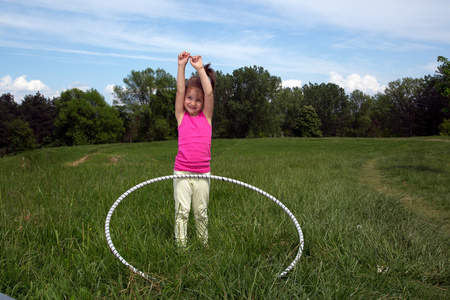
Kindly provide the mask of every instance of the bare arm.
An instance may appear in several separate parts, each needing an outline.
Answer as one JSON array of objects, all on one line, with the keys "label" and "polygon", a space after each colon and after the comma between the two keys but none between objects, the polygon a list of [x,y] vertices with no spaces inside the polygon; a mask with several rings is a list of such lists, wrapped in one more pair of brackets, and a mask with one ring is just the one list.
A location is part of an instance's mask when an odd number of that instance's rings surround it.
[{"label": "bare arm", "polygon": [[180,125],[185,111],[184,107],[185,89],[185,67],[190,58],[190,54],[185,51],[178,55],[178,61],[177,84],[177,88],[175,106],[175,115],[179,126]]},{"label": "bare arm", "polygon": [[212,124],[213,109],[214,107],[213,91],[211,83],[208,77],[204,68],[201,56],[192,56],[191,60],[191,64],[196,70],[201,80],[202,87],[204,92],[204,106],[203,111],[210,124]]}]

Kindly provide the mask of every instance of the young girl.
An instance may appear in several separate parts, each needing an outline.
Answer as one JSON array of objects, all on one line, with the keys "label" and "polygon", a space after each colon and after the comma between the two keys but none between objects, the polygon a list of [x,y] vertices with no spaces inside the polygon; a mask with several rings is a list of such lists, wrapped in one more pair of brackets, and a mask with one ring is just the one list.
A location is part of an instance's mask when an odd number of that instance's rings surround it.
[{"label": "young girl", "polygon": [[[175,160],[174,174],[210,174],[211,144],[213,105],[213,93],[215,85],[215,73],[207,63],[204,67],[201,56],[193,56],[184,51],[178,57],[177,88],[175,106],[175,114],[178,125],[178,153]],[[197,235],[205,246],[208,242],[207,219],[207,209],[209,201],[209,189],[210,181],[206,179],[188,178],[184,179],[174,179],[175,217],[175,237],[178,247],[186,247],[187,241],[187,226],[191,203],[196,221]],[[198,74],[185,81],[185,67],[189,60]]]}]

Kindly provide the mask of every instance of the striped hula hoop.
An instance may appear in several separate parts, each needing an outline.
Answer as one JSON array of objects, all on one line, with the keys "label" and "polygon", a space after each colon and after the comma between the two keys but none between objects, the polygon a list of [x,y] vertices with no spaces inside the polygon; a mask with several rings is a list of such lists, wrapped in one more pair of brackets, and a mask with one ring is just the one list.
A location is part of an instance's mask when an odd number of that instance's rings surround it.
[{"label": "striped hula hoop", "polygon": [[219,176],[202,174],[181,174],[179,175],[171,175],[155,178],[141,183],[133,187],[120,196],[114,203],[107,214],[105,225],[105,232],[108,245],[113,253],[121,262],[135,273],[147,279],[156,280],[156,279],[137,269],[127,262],[119,253],[115,248],[110,235],[110,222],[113,213],[119,204],[130,194],[140,188],[159,181],[182,178],[214,179],[224,181],[243,186],[256,192],[266,197],[274,202],[284,210],[289,216],[293,222],[298,232],[299,240],[298,252],[295,258],[285,270],[278,274],[279,277],[285,276],[290,270],[292,270],[301,257],[304,245],[304,242],[302,230],[297,220],[292,213],[286,206],[273,196],[262,190],[246,183],[237,180]]}]

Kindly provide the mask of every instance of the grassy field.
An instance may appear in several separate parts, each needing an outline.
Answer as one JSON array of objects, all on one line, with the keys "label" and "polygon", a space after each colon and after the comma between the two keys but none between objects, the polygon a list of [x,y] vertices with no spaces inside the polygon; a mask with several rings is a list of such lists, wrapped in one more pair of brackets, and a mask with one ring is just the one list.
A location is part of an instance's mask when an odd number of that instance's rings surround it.
[{"label": "grassy field", "polygon": [[276,277],[295,257],[298,245],[298,236],[293,223],[280,207],[263,196],[240,186],[212,180],[209,213],[210,248],[204,248],[196,238],[194,219],[189,222],[189,247],[184,251],[177,250],[173,240],[174,210],[172,181],[163,181],[146,186],[129,195],[117,208],[111,220],[111,234],[115,247],[125,259],[138,269],[158,279],[151,282],[129,271],[109,250],[104,233],[105,218],[113,202],[129,188],[152,178],[171,174],[177,147],[176,141],[135,144],[120,144],[42,149],[0,159],[0,292],[17,299],[146,299],[150,298],[173,299],[449,299],[450,264],[450,138],[436,137],[411,139],[286,139],[213,140],[212,173],[246,182],[267,192],[281,201],[294,213],[302,228],[305,240],[303,255],[295,268],[282,280]]}]

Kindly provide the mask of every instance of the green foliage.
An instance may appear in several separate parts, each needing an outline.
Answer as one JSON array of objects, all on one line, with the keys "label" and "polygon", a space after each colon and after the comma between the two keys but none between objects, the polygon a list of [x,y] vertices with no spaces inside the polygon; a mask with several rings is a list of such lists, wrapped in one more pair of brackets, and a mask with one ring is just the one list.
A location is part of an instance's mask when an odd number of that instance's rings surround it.
[{"label": "green foliage", "polygon": [[155,78],[155,74],[154,69],[148,68],[142,71],[138,71],[132,70],[130,74],[126,78],[122,79],[125,85],[124,87],[118,86],[114,86],[114,91],[116,98],[116,104],[138,104],[142,105],[149,104],[152,96],[156,88]]},{"label": "green foliage", "polygon": [[301,88],[284,88],[278,92],[273,102],[274,107],[272,113],[276,115],[278,124],[282,131],[284,136],[288,137],[291,136],[295,136],[294,131],[294,126],[295,122],[299,115],[300,110],[304,101],[303,97],[303,93]]},{"label": "green foliage", "polygon": [[320,120],[314,108],[311,105],[302,107],[299,112],[299,116],[294,122],[293,128],[293,132],[296,136],[303,137],[322,137],[322,133],[320,129],[321,125],[322,125]]},{"label": "green foliage", "polygon": [[[123,79],[125,86],[114,86],[115,99],[114,103],[121,106],[121,116],[125,123],[127,135],[125,141],[143,141],[164,140],[176,137],[176,120],[174,116],[174,110],[176,81],[175,78],[162,69],[157,69],[156,73],[152,68],[148,68],[142,71],[136,71],[132,70],[130,75]],[[167,125],[163,130],[161,126],[163,123]],[[160,120],[166,120],[162,123]]]},{"label": "green foliage", "polygon": [[414,123],[416,119],[417,102],[423,87],[424,79],[402,78],[389,83],[382,98],[383,102],[385,102],[380,105],[384,106],[384,117],[385,119],[391,134],[395,136],[413,136]]},{"label": "green foliage", "polygon": [[439,125],[443,122],[444,118],[450,118],[450,113],[445,111],[443,108],[447,106],[449,100],[436,90],[435,86],[440,81],[436,76],[426,76],[424,79],[423,85],[420,91],[415,104],[413,131],[413,135],[426,136],[438,135],[439,131]]},{"label": "green foliage", "polygon": [[440,124],[439,129],[440,130],[439,135],[444,136],[450,136],[450,119],[444,119],[444,121]]},{"label": "green foliage", "polygon": [[[3,94],[0,98],[0,149],[6,149],[9,143],[9,132],[7,127],[9,123],[10,123],[19,115],[18,106],[14,100],[14,96],[9,93],[7,94]],[[4,156],[5,152],[6,151],[2,151]]]},{"label": "green foliage", "polygon": [[350,115],[349,120],[349,125],[346,131],[346,136],[360,137],[364,137],[369,136],[371,131],[373,122],[372,118],[372,114],[374,107],[374,99],[369,95],[367,95],[357,89],[350,94],[349,99],[349,111]]},{"label": "green foliage", "polygon": [[21,118],[27,122],[28,122],[30,127],[33,131],[36,138],[36,142],[42,145],[46,137],[51,139],[54,129],[54,124],[56,116],[54,101],[46,98],[38,92],[34,95],[26,95],[23,100],[21,104],[19,109]]},{"label": "green foliage", "polygon": [[224,74],[220,71],[216,71],[216,86],[214,92],[214,115],[212,120],[213,134],[214,137],[228,138],[232,137],[231,123],[227,116],[228,116],[228,102],[233,94],[233,76],[229,74]]},{"label": "green foliage", "polygon": [[28,150],[31,150],[35,148],[36,139],[33,132],[30,128],[28,123],[19,118],[17,118],[10,122],[12,123],[7,123],[6,128],[8,135],[8,143],[6,146],[6,153],[16,153]]},{"label": "green foliage", "polygon": [[447,58],[443,56],[439,56],[437,61],[442,63],[442,65],[438,66],[438,77],[441,81],[436,84],[436,87],[441,94],[445,97],[450,97],[450,62]]},{"label": "green foliage", "polygon": [[[442,62],[442,65],[438,67],[438,76],[439,82],[435,85],[438,91],[445,97],[450,97],[450,61],[446,57],[440,56],[438,58],[438,62]],[[444,119],[442,123],[439,126],[439,135],[450,135],[449,123],[449,119]],[[442,109],[444,113],[450,113],[450,100],[448,100],[448,106]]]},{"label": "green foliage", "polygon": [[223,91],[225,95],[214,100],[219,104],[214,105],[219,108],[219,113],[217,117],[215,114],[213,119],[222,116],[223,120],[217,122],[221,128],[216,131],[216,133],[225,132],[224,127],[228,130],[227,135],[220,135],[220,137],[239,137],[237,138],[268,136],[273,133],[279,131],[279,129],[273,109],[272,102],[281,85],[281,78],[271,75],[268,71],[261,67],[246,67],[235,70],[232,77],[221,78],[219,73],[217,84],[219,86],[222,81],[227,84]]},{"label": "green foliage", "polygon": [[392,132],[395,125],[395,119],[391,117],[392,113],[391,113],[394,109],[394,104],[390,100],[390,99],[386,94],[382,93],[378,93],[374,96],[375,102],[373,116],[373,120],[379,121],[376,125],[376,132],[380,132],[381,136],[389,137],[393,136]]},{"label": "green foliage", "polygon": [[113,107],[109,106],[101,95],[97,91],[93,89],[86,92],[76,89],[72,89],[62,93],[60,98],[55,101],[57,116],[55,122],[55,126],[58,137],[68,145],[81,145],[111,143],[119,141],[120,138],[124,131],[123,122],[119,117],[119,112]]},{"label": "green foliage", "polygon": [[348,109],[349,104],[347,95],[345,93],[344,89],[333,83],[323,84],[310,84],[308,85],[304,85],[302,90],[304,94],[304,101],[306,105],[310,105],[314,107],[322,123],[322,129],[324,136],[334,136],[343,135],[345,125],[349,116]]},{"label": "green foliage", "polygon": [[159,141],[171,138],[171,129],[167,120],[167,119],[159,117],[159,118],[155,120],[154,133],[154,140]]}]

